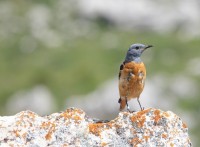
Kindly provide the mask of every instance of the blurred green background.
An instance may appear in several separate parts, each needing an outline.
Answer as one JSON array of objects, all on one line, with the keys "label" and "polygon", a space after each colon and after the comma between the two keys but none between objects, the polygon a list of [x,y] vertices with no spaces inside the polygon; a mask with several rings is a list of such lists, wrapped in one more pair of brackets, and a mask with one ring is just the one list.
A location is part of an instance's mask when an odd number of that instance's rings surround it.
[{"label": "blurred green background", "polygon": [[[199,92],[200,84],[200,48],[200,21],[198,17],[200,13],[198,8],[194,0],[188,5],[186,1],[174,3],[174,1],[165,2],[159,1],[124,2],[120,1],[116,3],[110,0],[108,4],[104,1],[105,6],[99,1],[93,2],[90,0],[85,1],[71,0],[66,1],[62,0],[36,1],[18,0],[14,1],[0,1],[0,115],[13,115],[21,110],[17,108],[36,110],[41,114],[47,114],[51,112],[64,110],[66,107],[66,102],[69,97],[88,94],[110,79],[117,78],[119,67],[125,56],[126,51],[131,44],[137,42],[156,46],[147,52],[142,57],[147,66],[147,79],[156,79],[157,75],[162,75],[165,79],[164,93],[160,99],[168,97],[170,103],[175,103],[173,99],[176,99],[176,106],[168,110],[176,112],[176,107],[179,115],[188,117],[189,122],[187,122],[194,144],[200,144],[198,139],[200,136],[200,106]],[[130,2],[134,8],[123,11],[127,8],[131,7]],[[185,15],[190,9],[193,10],[190,14]],[[159,93],[159,86],[154,93]],[[42,102],[42,95],[46,98]],[[32,109],[32,104],[36,107]],[[32,100],[36,97],[37,101]]]}]

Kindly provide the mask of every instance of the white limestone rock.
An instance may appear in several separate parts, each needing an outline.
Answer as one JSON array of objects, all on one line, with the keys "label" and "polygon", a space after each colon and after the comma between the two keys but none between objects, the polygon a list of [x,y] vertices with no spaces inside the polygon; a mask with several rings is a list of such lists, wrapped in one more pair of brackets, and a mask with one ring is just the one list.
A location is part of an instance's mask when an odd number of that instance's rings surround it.
[{"label": "white limestone rock", "polygon": [[169,111],[165,112],[161,110],[152,108],[137,112],[132,113],[126,112],[120,112],[117,118],[108,122],[91,118],[86,115],[84,111],[76,108],[69,108],[64,112],[56,113],[42,117],[31,111],[23,111],[13,116],[4,116],[0,117],[0,146],[32,146],[36,147],[53,146],[97,146],[113,146],[117,147],[126,146],[172,146],[170,147],[181,146],[188,147],[192,146],[188,133],[188,128],[177,115]]}]

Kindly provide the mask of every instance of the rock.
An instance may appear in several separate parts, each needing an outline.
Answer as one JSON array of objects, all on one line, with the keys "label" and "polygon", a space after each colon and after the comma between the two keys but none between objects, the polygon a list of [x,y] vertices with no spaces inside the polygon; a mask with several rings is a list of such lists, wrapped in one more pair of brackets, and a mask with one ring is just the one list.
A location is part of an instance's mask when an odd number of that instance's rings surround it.
[{"label": "rock", "polygon": [[23,111],[13,116],[4,116],[0,117],[0,146],[30,146],[34,147],[45,146],[94,146],[113,146],[117,147],[142,146],[182,146],[187,147],[192,146],[190,141],[186,124],[175,114],[169,111],[165,112],[158,109],[151,108],[141,111],[132,113],[126,112],[120,112],[117,118],[108,122],[88,117],[83,110],[75,108],[68,108],[65,112],[55,113],[48,116],[44,116],[42,117],[31,111]]}]

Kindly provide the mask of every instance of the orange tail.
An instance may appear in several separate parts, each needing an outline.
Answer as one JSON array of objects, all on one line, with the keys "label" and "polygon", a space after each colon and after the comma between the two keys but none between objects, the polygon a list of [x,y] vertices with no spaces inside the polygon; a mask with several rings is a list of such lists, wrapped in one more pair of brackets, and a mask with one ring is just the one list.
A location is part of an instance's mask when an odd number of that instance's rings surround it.
[{"label": "orange tail", "polygon": [[126,100],[121,98],[120,98],[118,102],[120,103],[120,111],[121,111],[125,108],[126,104]]}]

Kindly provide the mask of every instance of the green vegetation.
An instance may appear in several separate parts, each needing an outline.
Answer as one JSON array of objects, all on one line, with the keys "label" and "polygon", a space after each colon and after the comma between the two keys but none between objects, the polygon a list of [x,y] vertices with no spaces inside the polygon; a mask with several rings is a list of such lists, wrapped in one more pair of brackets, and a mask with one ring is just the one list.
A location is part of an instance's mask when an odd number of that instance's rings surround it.
[{"label": "green vegetation", "polygon": [[[103,28],[103,31],[97,33],[97,35],[91,38],[87,38],[84,36],[71,41],[60,47],[51,49],[40,45],[32,53],[25,53],[20,50],[19,43],[15,40],[13,44],[6,43],[0,44],[1,59],[0,66],[1,73],[0,74],[0,87],[1,91],[0,93],[1,109],[3,107],[8,97],[18,90],[30,88],[36,85],[41,84],[46,85],[51,90],[58,101],[58,106],[62,105],[65,99],[71,95],[78,94],[85,94],[93,90],[104,81],[118,75],[119,66],[123,59],[129,45],[135,42],[142,42],[148,44],[153,44],[155,47],[148,53],[144,53],[143,60],[151,56],[150,62],[147,67],[149,75],[161,72],[165,72],[169,74],[174,74],[184,70],[187,63],[191,58],[198,57],[199,50],[197,46],[193,44],[193,40],[185,43],[176,37],[176,34],[172,34],[164,36],[152,33],[147,33],[121,32],[116,29],[111,28]],[[101,40],[109,33],[118,38],[117,45],[111,48],[107,47]],[[173,63],[168,65],[163,61],[171,60],[172,56],[177,57]],[[68,43],[72,47],[67,47]],[[107,41],[109,42],[109,37]]]}]

